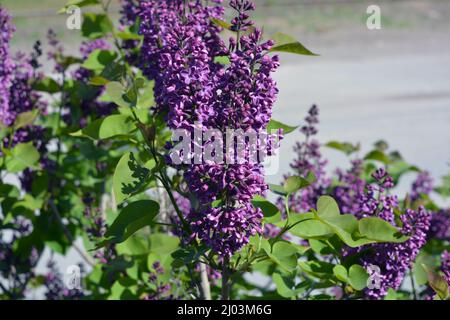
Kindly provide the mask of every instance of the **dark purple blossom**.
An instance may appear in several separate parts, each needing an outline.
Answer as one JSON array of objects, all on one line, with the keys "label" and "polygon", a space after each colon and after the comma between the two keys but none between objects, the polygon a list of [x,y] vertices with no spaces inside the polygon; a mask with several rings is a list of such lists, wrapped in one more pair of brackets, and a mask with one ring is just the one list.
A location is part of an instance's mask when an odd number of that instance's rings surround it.
[{"label": "dark purple blossom", "polygon": [[433,190],[433,180],[429,173],[425,171],[420,173],[419,173],[415,181],[414,182],[413,181],[410,198],[411,196],[411,201],[415,201],[421,198],[421,195],[429,195]]},{"label": "dark purple blossom", "polygon": [[450,209],[444,209],[446,210],[441,210],[432,214],[431,219],[431,223],[430,228],[427,235],[428,239],[449,240],[450,238]]},{"label": "dark purple blossom", "polygon": [[14,65],[10,55],[10,40],[15,29],[11,22],[11,16],[0,6],[0,58],[1,56],[0,65],[0,121],[9,126],[13,117],[10,113],[9,102],[9,93],[12,81],[12,74]]}]

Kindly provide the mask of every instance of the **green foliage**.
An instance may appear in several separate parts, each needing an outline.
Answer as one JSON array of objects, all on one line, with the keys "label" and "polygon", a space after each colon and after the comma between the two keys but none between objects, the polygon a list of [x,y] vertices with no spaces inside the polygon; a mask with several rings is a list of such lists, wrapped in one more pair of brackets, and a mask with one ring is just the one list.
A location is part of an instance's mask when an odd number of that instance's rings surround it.
[{"label": "green foliage", "polygon": [[31,141],[27,143],[21,143],[17,145],[10,151],[5,151],[6,155],[5,162],[6,168],[9,172],[14,173],[20,172],[27,168],[39,169],[38,161],[40,157],[39,153],[33,145]]},{"label": "green foliage", "polygon": [[288,35],[281,33],[275,33],[271,38],[275,41],[275,45],[271,49],[270,51],[275,52],[284,52],[297,54],[304,55],[315,56],[319,56],[312,52],[301,44],[301,43],[294,38]]},{"label": "green foliage", "polygon": [[108,243],[120,243],[125,241],[137,231],[151,224],[156,216],[159,212],[159,204],[152,200],[140,200],[131,203],[123,208],[108,230],[105,235],[106,239],[100,246],[104,246]]}]

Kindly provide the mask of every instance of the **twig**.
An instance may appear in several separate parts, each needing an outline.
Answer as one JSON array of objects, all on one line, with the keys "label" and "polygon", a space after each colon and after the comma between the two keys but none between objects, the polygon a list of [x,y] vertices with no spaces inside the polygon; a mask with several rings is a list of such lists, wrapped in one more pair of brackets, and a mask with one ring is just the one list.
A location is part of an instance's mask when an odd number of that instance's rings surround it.
[{"label": "twig", "polygon": [[202,294],[203,299],[207,300],[211,300],[211,294],[210,285],[208,277],[206,265],[204,263],[200,263],[201,284],[201,288]]},{"label": "twig", "polygon": [[224,258],[222,269],[222,300],[229,300],[230,298],[230,292],[229,273],[229,267],[228,269],[229,260],[228,258]]}]

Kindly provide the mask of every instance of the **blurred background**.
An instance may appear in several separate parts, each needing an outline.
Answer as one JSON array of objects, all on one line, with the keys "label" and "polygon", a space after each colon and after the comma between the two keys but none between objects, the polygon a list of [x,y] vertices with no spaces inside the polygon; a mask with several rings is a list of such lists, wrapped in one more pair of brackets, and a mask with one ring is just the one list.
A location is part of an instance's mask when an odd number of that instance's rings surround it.
[{"label": "blurred background", "polygon": [[[332,140],[362,143],[361,156],[371,149],[374,142],[382,139],[388,142],[392,150],[399,150],[407,161],[429,171],[437,183],[450,169],[450,0],[259,0],[255,0],[257,7],[254,17],[258,25],[264,26],[265,35],[281,32],[292,35],[312,51],[321,55],[316,57],[291,55],[282,55],[280,68],[275,76],[278,82],[280,91],[278,102],[274,110],[274,119],[292,125],[300,125],[310,106],[315,103],[319,106],[321,120],[318,137],[321,142]],[[48,28],[54,29],[61,38],[67,52],[76,56],[81,39],[79,31],[67,29],[65,25],[66,16],[55,13],[65,4],[66,0],[0,0],[13,16],[17,31],[12,43],[13,50],[30,51],[36,39],[44,40]],[[279,183],[283,174],[289,172],[289,164],[293,158],[292,145],[302,136],[298,133],[291,133],[283,141],[280,153],[280,168],[276,174],[267,178],[270,183]],[[378,5],[381,10],[381,30],[369,30],[365,24],[369,15],[365,12],[369,5]],[[337,151],[324,150],[324,156],[329,159],[328,170],[348,166],[348,160]],[[404,177],[397,191],[404,195],[414,177],[413,173]],[[119,0],[113,0],[112,10],[118,18]],[[449,206],[441,199],[435,198],[436,202]],[[69,261],[78,260],[74,253]]]}]

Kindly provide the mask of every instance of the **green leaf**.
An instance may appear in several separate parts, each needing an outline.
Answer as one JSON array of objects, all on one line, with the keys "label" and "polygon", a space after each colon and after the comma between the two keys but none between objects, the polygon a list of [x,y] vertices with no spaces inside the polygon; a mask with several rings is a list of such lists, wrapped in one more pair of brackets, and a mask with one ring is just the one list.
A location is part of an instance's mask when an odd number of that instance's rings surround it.
[{"label": "green leaf", "polygon": [[253,206],[261,209],[264,215],[264,220],[268,223],[273,223],[277,222],[281,220],[281,214],[277,206],[272,203],[266,199],[258,195],[257,195],[253,198],[252,202]]},{"label": "green leaf", "polygon": [[289,232],[296,236],[306,239],[322,239],[330,237],[334,234],[333,230],[328,226],[322,222],[315,219],[313,213],[304,213],[302,214],[291,214],[289,222],[292,227]]},{"label": "green leaf", "polygon": [[217,63],[224,65],[228,65],[230,64],[230,60],[228,56],[217,56],[214,58],[214,62]]},{"label": "green leaf", "polygon": [[51,94],[56,93],[60,91],[60,85],[53,79],[49,77],[44,77],[46,78],[41,79],[33,84],[33,89],[37,91],[39,91],[46,92]]},{"label": "green leaf", "polygon": [[22,171],[27,168],[32,168],[37,169],[39,168],[38,163],[40,157],[39,153],[34,146],[32,142],[26,143],[21,143],[15,146],[10,153],[6,158],[5,162],[7,170],[11,173],[16,173]]},{"label": "green leaf", "polygon": [[367,244],[377,242],[362,236],[358,232],[358,221],[354,215],[350,214],[344,214],[339,216],[329,217],[323,219],[319,217],[320,220],[326,225],[347,245],[354,248]]},{"label": "green leaf", "polygon": [[356,264],[350,267],[349,272],[348,281],[351,286],[355,289],[359,291],[363,290],[367,285],[367,280],[369,279],[369,275],[365,269],[361,266]]},{"label": "green leaf", "polygon": [[295,283],[292,277],[284,275],[278,272],[274,272],[272,276],[272,279],[276,286],[278,294],[283,297],[288,298],[294,297],[298,293],[294,290],[295,286]]},{"label": "green leaf", "polygon": [[122,32],[117,32],[115,33],[117,37],[123,40],[142,40],[144,36],[130,32],[120,31]]},{"label": "green leaf", "polygon": [[110,80],[100,76],[93,76],[89,81],[90,84],[96,86],[103,86],[109,83],[110,81]]},{"label": "green leaf", "polygon": [[312,276],[319,278],[329,278],[332,276],[333,272],[333,264],[323,261],[311,260],[313,261],[301,261],[300,260],[299,265],[303,271]]},{"label": "green leaf", "polygon": [[150,235],[150,244],[151,252],[154,253],[164,255],[169,255],[176,251],[179,247],[179,243],[180,243],[179,239],[176,237],[161,233],[157,233],[159,234],[154,234]]},{"label": "green leaf", "polygon": [[379,150],[374,150],[370,152],[364,157],[364,160],[373,160],[381,162],[385,164],[389,164],[390,163],[390,159],[389,158],[386,154]]},{"label": "green leaf", "polygon": [[119,136],[124,136],[137,129],[133,121],[129,116],[120,114],[121,115],[111,115],[101,119],[99,119],[89,124],[84,128],[75,132],[71,133],[71,136],[78,137],[86,137],[95,140],[100,140],[107,139]]},{"label": "green leaf", "polygon": [[116,103],[119,106],[128,108],[132,106],[131,102],[129,100],[126,96],[126,92],[125,94],[126,89],[123,87],[121,83],[117,82],[109,82],[105,87],[105,92],[112,102]]},{"label": "green leaf", "polygon": [[120,213],[106,233],[107,242],[112,243],[120,243],[126,240],[137,231],[151,224],[158,213],[160,208],[158,203],[152,200],[140,200],[130,204],[122,209]]},{"label": "green leaf", "polygon": [[114,62],[114,61],[117,57],[117,53],[110,51],[97,49],[92,52],[81,66],[82,68],[90,70],[102,70],[108,65]]},{"label": "green leaf", "polygon": [[287,194],[284,189],[283,186],[281,186],[273,184],[268,184],[270,190],[276,194],[283,196],[286,196]]},{"label": "green leaf", "polygon": [[298,256],[297,257],[297,253],[298,249],[294,246],[288,242],[284,241],[278,241],[273,244],[271,252],[266,249],[265,248],[266,252],[270,259],[280,266],[281,269],[287,272],[291,272],[296,269]]},{"label": "green leaf", "polygon": [[128,152],[122,156],[117,165],[114,173],[113,180],[113,190],[116,202],[120,203],[140,191],[147,184],[150,174],[150,170],[140,165],[135,158],[133,153]]},{"label": "green leaf", "polygon": [[211,18],[211,21],[218,26],[225,29],[230,30],[231,30],[232,25],[229,23],[225,21],[215,18]]},{"label": "green leaf", "polygon": [[290,194],[295,192],[310,185],[309,181],[301,177],[297,176],[289,176],[285,181],[283,186],[284,190],[287,194]]},{"label": "green leaf", "polygon": [[82,29],[81,29],[83,37],[87,37],[93,39],[99,38],[108,34],[113,31],[113,24],[106,14],[85,13],[83,16],[83,20]]},{"label": "green leaf", "polygon": [[350,143],[346,142],[331,141],[324,145],[326,146],[326,147],[341,151],[347,155],[349,155],[359,150],[360,148],[360,146],[358,145],[354,145]]},{"label": "green leaf", "polygon": [[380,242],[393,242],[398,243],[406,241],[409,238],[399,233],[399,230],[386,221],[376,217],[367,217],[359,220],[359,231],[361,235],[373,240]]},{"label": "green leaf", "polygon": [[38,116],[39,112],[38,110],[31,110],[33,111],[24,112],[19,114],[16,118],[14,124],[14,130],[17,130],[23,127],[25,127],[32,124]]},{"label": "green leaf", "polygon": [[422,265],[423,268],[427,271],[428,275],[428,282],[429,284],[432,288],[438,295],[441,300],[445,300],[448,298],[449,294],[449,287],[447,282],[445,278],[429,269],[426,265]]},{"label": "green leaf", "polygon": [[318,199],[317,203],[317,207],[318,215],[322,218],[328,218],[338,216],[340,215],[340,211],[338,205],[334,199],[332,197],[328,196],[322,196]]},{"label": "green leaf", "polygon": [[277,129],[281,129],[283,130],[283,134],[288,134],[292,132],[298,128],[298,126],[290,126],[282,123],[273,119],[271,119],[267,127],[267,132],[270,133],[277,133],[275,132],[279,130]]},{"label": "green leaf", "polygon": [[270,38],[275,41],[275,45],[269,50],[272,52],[285,52],[303,55],[318,56],[318,55],[312,52],[305,47],[298,41],[294,38],[286,34],[281,33],[277,33]]},{"label": "green leaf", "polygon": [[337,265],[333,267],[333,273],[336,277],[339,280],[343,282],[348,282],[348,273],[346,268],[342,265]]}]

